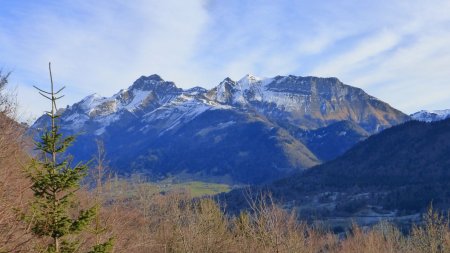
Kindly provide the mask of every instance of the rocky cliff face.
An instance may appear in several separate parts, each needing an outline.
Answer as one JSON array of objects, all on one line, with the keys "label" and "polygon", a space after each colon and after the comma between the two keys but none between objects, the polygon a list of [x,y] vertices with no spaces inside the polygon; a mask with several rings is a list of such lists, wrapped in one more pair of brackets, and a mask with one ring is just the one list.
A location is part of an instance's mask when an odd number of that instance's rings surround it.
[{"label": "rocky cliff face", "polygon": [[[142,172],[158,178],[169,174],[236,183],[260,183],[269,181],[295,171],[307,168],[340,155],[358,141],[381,130],[408,120],[408,116],[367,94],[363,90],[343,84],[336,78],[303,77],[291,76],[268,78],[259,78],[248,74],[237,82],[227,78],[210,91],[198,86],[184,91],[171,82],[165,81],[157,75],[146,76],[142,76],[129,87],[108,98],[94,94],[67,108],[60,111],[62,130],[69,134],[79,134],[78,140],[70,151],[77,159],[89,160],[95,151],[95,139],[103,140],[113,168],[123,173]],[[49,123],[43,115],[31,128],[39,131]]]},{"label": "rocky cliff face", "polygon": [[370,133],[375,133],[403,121],[408,120],[408,116],[393,108],[387,104],[369,95],[360,89],[343,84],[336,78],[303,77],[291,76],[279,76],[272,78],[263,78],[247,75],[236,83],[228,78],[207,94],[209,98],[218,102],[244,108],[251,108],[282,124],[287,123],[303,129],[316,129],[340,121],[350,121],[357,124]]}]

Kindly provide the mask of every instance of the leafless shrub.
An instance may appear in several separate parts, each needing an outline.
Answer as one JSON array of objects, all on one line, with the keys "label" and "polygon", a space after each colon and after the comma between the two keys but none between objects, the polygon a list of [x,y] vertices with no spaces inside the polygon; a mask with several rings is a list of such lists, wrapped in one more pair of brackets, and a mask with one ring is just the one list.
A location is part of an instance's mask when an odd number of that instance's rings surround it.
[{"label": "leafless shrub", "polygon": [[432,205],[424,216],[424,224],[421,226],[414,226],[412,230],[412,234],[410,238],[410,243],[412,247],[412,252],[435,253],[439,253],[450,252],[450,243],[449,239],[450,233],[449,220],[442,215],[437,212],[433,210]]},{"label": "leafless shrub", "polygon": [[251,211],[241,213],[238,217],[234,219],[234,232],[238,240],[241,249],[245,248],[245,252],[320,252],[325,250],[334,248],[337,241],[334,235],[316,230],[304,222],[299,222],[297,215],[294,211],[289,212],[276,205],[273,200],[270,194],[262,194],[256,199],[249,199]]},{"label": "leafless shrub", "polygon": [[29,187],[29,182],[23,173],[23,167],[28,158],[24,149],[27,145],[27,141],[23,136],[24,129],[13,119],[16,107],[15,98],[11,93],[5,92],[9,74],[3,75],[0,70],[0,252],[4,251],[9,252],[27,252],[30,248],[32,238],[28,232],[26,226],[20,222],[20,211],[27,208],[28,200],[30,194]]},{"label": "leafless shrub", "polygon": [[0,113],[7,116],[8,117],[12,118],[16,115],[17,103],[16,96],[14,91],[7,88],[9,76],[10,76],[10,72],[5,74],[0,69]]},{"label": "leafless shrub", "polygon": [[391,224],[384,222],[382,222],[370,230],[366,231],[357,225],[353,225],[351,232],[348,233],[348,237],[342,241],[340,246],[339,252],[357,253],[361,252],[374,253],[382,252],[391,253],[402,252],[406,252],[406,242],[404,237],[396,227]]}]

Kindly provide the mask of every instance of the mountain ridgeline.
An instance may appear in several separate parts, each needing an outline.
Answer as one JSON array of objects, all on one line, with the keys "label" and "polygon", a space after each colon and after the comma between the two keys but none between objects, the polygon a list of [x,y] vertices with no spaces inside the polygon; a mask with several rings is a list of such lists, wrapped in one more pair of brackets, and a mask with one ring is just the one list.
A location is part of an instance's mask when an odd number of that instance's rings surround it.
[{"label": "mountain ridgeline", "polygon": [[[78,160],[89,160],[96,151],[95,139],[103,140],[111,167],[124,175],[136,172],[147,174],[154,179],[175,176],[181,178],[200,179],[237,184],[256,184],[270,181],[333,159],[342,154],[356,143],[379,131],[409,120],[408,116],[357,88],[343,84],[336,78],[301,77],[295,76],[278,76],[271,78],[259,78],[247,75],[237,82],[227,78],[217,86],[209,90],[199,87],[184,90],[156,75],[140,77],[128,88],[110,97],[104,97],[94,94],[60,111],[60,125],[65,133],[78,135],[77,141],[68,151]],[[40,117],[30,129],[39,131],[48,126],[46,117]]]},{"label": "mountain ridgeline", "polygon": [[449,118],[450,118],[450,109],[446,109],[448,110],[422,110],[413,114],[410,115],[412,119],[419,121],[430,122],[443,120]]}]

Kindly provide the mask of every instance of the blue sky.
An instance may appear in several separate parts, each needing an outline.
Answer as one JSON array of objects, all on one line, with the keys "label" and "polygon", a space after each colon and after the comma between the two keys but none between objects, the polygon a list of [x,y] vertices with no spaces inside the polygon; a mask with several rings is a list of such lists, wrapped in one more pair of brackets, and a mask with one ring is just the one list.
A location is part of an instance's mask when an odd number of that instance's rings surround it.
[{"label": "blue sky", "polygon": [[55,83],[67,86],[66,96],[60,106],[73,103],[94,92],[107,97],[128,86],[140,76],[156,73],[184,88],[200,85],[210,89],[228,76],[236,80],[249,73],[259,76],[298,75],[335,76],[347,84],[363,88],[370,94],[407,113],[411,113],[421,109],[450,109],[450,1],[391,1],[365,1],[357,0],[353,1],[223,0],[208,1],[184,0],[137,0],[133,1],[107,0],[88,1],[76,0],[21,0],[0,0],[0,67],[5,71],[12,71],[11,82],[17,89],[22,119],[38,115],[46,109],[45,101],[32,89],[31,85],[48,86],[47,62],[52,61]]}]

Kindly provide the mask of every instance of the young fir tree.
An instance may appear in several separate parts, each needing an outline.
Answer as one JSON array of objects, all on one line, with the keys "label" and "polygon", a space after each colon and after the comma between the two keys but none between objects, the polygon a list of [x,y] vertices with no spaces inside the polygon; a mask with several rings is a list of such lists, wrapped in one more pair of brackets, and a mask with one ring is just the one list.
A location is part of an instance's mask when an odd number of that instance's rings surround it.
[{"label": "young fir tree", "polygon": [[[56,121],[58,119],[56,101],[61,98],[60,93],[64,87],[54,93],[53,81],[50,62],[49,67],[51,86],[50,93],[36,87],[40,94],[51,101],[51,111],[45,113],[49,116],[51,123],[50,129],[42,134],[40,141],[36,142],[36,148],[42,155],[38,158],[33,159],[29,169],[29,177],[32,182],[31,188],[34,193],[35,199],[32,208],[32,213],[29,218],[31,225],[32,232],[38,236],[52,239],[43,251],[57,253],[74,252],[79,246],[80,242],[74,239],[69,235],[74,235],[84,230],[95,216],[95,207],[81,211],[75,216],[73,208],[77,203],[74,193],[79,189],[81,180],[86,176],[87,168],[85,164],[78,164],[72,167],[69,159],[61,156],[71,144],[74,140],[74,136],[63,137],[59,130],[59,127]],[[109,240],[106,243],[95,245],[91,252],[107,252],[111,251],[113,241]],[[67,240],[69,236],[73,239],[71,241]]]}]

